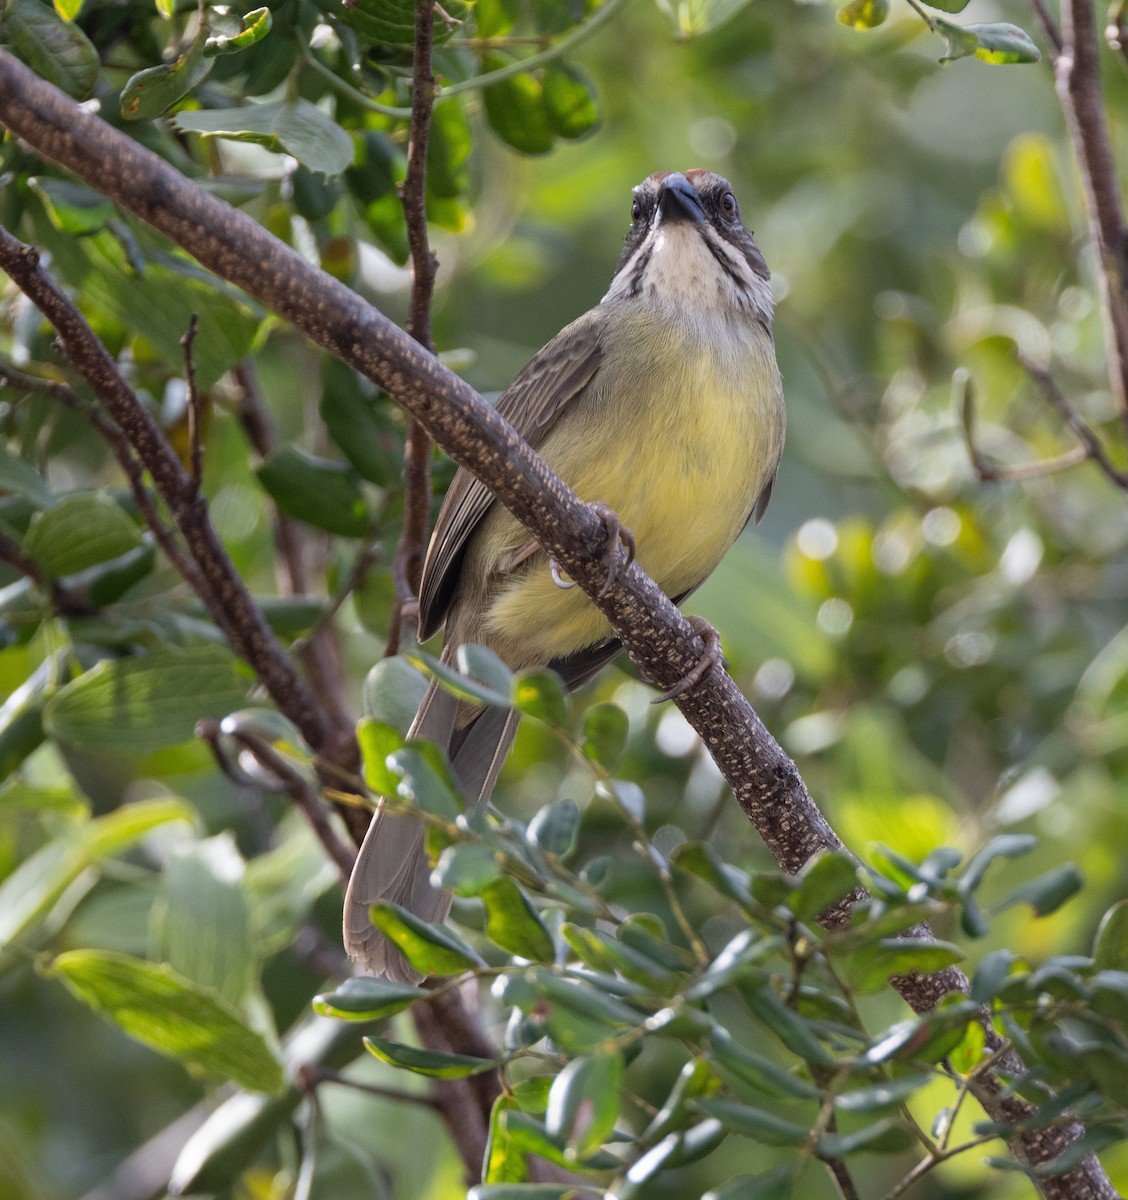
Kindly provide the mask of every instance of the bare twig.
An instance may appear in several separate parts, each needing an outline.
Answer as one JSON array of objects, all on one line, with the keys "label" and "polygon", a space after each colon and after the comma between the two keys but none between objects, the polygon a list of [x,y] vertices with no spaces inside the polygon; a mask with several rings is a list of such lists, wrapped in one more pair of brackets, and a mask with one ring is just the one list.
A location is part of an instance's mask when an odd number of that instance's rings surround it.
[{"label": "bare twig", "polygon": [[977,417],[974,392],[968,371],[961,369],[954,376],[953,383],[960,414],[962,433],[969,460],[977,479],[982,482],[1021,481],[1047,476],[1078,465],[1089,460],[1090,455],[1085,446],[1079,445],[1053,458],[1028,463],[1002,464],[988,457],[980,450],[976,433]]},{"label": "bare twig", "polygon": [[[184,179],[167,163],[78,106],[0,50],[0,120],[33,147],[166,234],[206,266],[292,321],[316,342],[369,377],[422,422],[432,436],[461,465],[477,475],[534,536],[551,557],[598,605],[633,658],[659,687],[671,688],[695,666],[705,647],[687,620],[636,563],[626,566],[625,547],[615,584],[605,591],[607,529],[602,519],[545,466],[506,422],[465,384],[376,310],[273,237],[248,216]],[[726,672],[716,669],[676,702],[702,737],[737,799],[782,867],[793,873],[820,850],[841,848],[841,843],[812,800],[796,768],[762,723]],[[1094,1154],[1061,1176],[1037,1179],[1048,1200],[1109,1200],[1117,1195]],[[968,992],[967,977],[953,967],[931,975],[898,977],[891,982],[916,1011],[932,1011],[944,995]],[[1021,1132],[1010,1143],[1022,1162],[1035,1166],[1057,1156],[1081,1137],[1083,1127],[1074,1123],[1062,1129]],[[997,1075],[976,1080],[975,1095],[993,1118],[1017,1123],[1030,1113],[1029,1105],[1005,1091]],[[1020,1075],[1023,1064],[1011,1053],[1000,1068],[1010,1075]],[[826,919],[843,922],[849,913],[839,905]]]},{"label": "bare twig", "polygon": [[227,738],[251,755],[257,763],[277,781],[277,790],[284,792],[304,814],[321,843],[338,867],[343,883],[347,884],[356,856],[341,839],[329,818],[329,814],[316,790],[300,771],[271,745],[268,736],[247,725],[225,730],[216,719],[207,718],[197,723],[196,734],[208,742],[220,766],[227,771],[231,766],[226,759],[222,739]]},{"label": "bare twig", "polygon": [[[333,729],[317,699],[298,676],[235,569],[208,516],[206,505],[160,428],[131,391],[114,362],[72,302],[41,268],[38,253],[0,228],[0,265],[53,325],[69,362],[90,384],[115,421],[98,423],[132,479],[139,470],[138,460],[144,464],[167,505],[195,566],[186,576],[237,653],[253,667],[279,708],[296,724],[320,758],[350,773],[359,759],[351,731]],[[341,814],[357,828],[367,824],[363,812],[345,808]]]},{"label": "bare twig", "polygon": [[291,651],[302,654],[319,636],[323,631],[332,626],[333,620],[350,595],[361,586],[370,568],[382,555],[383,547],[379,542],[368,541],[361,544],[348,571],[333,595],[319,613],[307,632],[292,642]]},{"label": "bare twig", "polygon": [[203,437],[201,425],[202,416],[197,385],[193,348],[198,332],[198,314],[192,313],[185,333],[180,340],[184,355],[187,415],[189,446],[190,475],[194,488],[198,492],[202,484],[203,472]]},{"label": "bare twig", "polygon": [[1055,56],[1060,55],[1063,45],[1061,31],[1056,21],[1043,0],[1031,0],[1031,6],[1053,50]]},{"label": "bare twig", "polygon": [[438,1110],[442,1108],[441,1101],[430,1092],[413,1092],[369,1083],[352,1078],[337,1071],[308,1064],[301,1067],[298,1073],[298,1081],[305,1090],[312,1090],[326,1083],[338,1084],[363,1093],[403,1104],[418,1105]]},{"label": "bare twig", "polygon": [[[1063,0],[1055,64],[1057,89],[1080,166],[1086,197],[1091,241],[1099,261],[1098,280],[1110,386],[1124,420],[1128,425],[1128,295],[1126,291],[1128,264],[1123,206],[1102,92],[1097,31],[1093,0]],[[1042,21],[1052,41],[1053,22]]]},{"label": "bare twig", "polygon": [[[435,88],[432,59],[434,0],[417,0],[415,11],[412,110],[409,135],[407,170],[401,193],[413,270],[411,305],[407,330],[422,347],[432,351],[431,309],[437,261],[430,248],[426,215],[426,174],[430,124]],[[404,456],[405,514],[392,566],[397,595],[390,618],[385,654],[392,655],[399,651],[404,621],[417,615],[415,601],[418,593],[426,541],[431,495],[430,469],[431,439],[422,424],[409,414]]]},{"label": "bare twig", "polygon": [[1083,458],[1093,462],[1114,485],[1122,490],[1128,490],[1128,472],[1119,468],[1112,462],[1096,434],[1085,422],[1075,407],[1063,393],[1050,372],[1019,352],[1018,360],[1038,386],[1043,396],[1061,416],[1066,425],[1079,442]]}]

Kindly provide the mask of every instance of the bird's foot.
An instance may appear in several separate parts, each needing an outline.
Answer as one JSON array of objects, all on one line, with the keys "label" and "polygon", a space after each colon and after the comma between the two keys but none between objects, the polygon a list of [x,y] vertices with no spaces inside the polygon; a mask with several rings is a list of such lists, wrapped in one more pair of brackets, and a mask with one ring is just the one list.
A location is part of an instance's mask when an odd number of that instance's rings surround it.
[{"label": "bird's foot", "polygon": [[[617,514],[606,504],[597,501],[589,504],[589,507],[602,522],[607,532],[607,538],[602,557],[607,573],[605,581],[599,593],[601,599],[635,560],[636,544],[633,532],[623,524]],[[621,564],[619,552],[621,547],[626,548],[626,560]]]},{"label": "bird's foot", "polygon": [[724,663],[719,634],[711,624],[700,616],[690,616],[688,620],[695,633],[702,638],[705,648],[698,662],[678,682],[658,696],[652,703],[661,703],[678,697],[699,683],[710,671]]}]

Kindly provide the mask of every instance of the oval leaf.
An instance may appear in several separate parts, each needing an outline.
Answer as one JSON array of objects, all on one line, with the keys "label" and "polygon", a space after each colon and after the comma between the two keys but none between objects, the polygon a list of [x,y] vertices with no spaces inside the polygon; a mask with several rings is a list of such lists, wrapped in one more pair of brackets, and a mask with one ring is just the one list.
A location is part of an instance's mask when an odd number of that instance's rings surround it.
[{"label": "oval leaf", "polygon": [[391,1065],[425,1076],[450,1079],[472,1076],[494,1069],[499,1065],[497,1060],[479,1058],[473,1056],[425,1050],[373,1036],[364,1038],[364,1044],[374,1056]]}]

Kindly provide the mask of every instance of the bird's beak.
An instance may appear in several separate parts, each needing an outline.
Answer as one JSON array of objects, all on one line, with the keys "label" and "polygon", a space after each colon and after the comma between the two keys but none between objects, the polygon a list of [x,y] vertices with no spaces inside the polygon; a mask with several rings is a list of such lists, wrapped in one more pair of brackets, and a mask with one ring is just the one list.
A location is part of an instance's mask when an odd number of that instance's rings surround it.
[{"label": "bird's beak", "polygon": [[696,191],[684,174],[672,173],[662,180],[658,201],[659,223],[663,224],[678,221],[690,221],[702,225],[705,220],[704,212]]}]

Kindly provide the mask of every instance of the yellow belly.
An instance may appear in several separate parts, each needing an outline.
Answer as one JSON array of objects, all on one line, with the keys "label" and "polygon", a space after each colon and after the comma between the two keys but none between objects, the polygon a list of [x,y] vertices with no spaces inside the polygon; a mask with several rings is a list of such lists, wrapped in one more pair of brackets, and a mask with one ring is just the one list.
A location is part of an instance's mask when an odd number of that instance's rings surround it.
[{"label": "yellow belly", "polygon": [[[779,378],[770,339],[758,326],[737,347],[727,343],[723,354],[699,339],[692,330],[664,327],[658,336],[634,336],[621,352],[606,356],[594,389],[573,403],[539,448],[544,460],[585,500],[609,504],[635,536],[638,563],[672,597],[692,589],[710,573],[742,529],[758,497],[775,472],[783,445],[784,417]],[[608,639],[612,633],[604,617],[579,588],[561,589],[552,579],[545,556],[541,552],[508,576],[498,579],[481,627],[460,634],[489,645],[515,667],[544,663]],[[496,504],[475,538],[471,554],[488,545],[493,568],[528,541],[528,535],[502,506]]]}]

